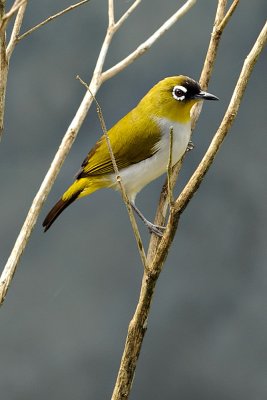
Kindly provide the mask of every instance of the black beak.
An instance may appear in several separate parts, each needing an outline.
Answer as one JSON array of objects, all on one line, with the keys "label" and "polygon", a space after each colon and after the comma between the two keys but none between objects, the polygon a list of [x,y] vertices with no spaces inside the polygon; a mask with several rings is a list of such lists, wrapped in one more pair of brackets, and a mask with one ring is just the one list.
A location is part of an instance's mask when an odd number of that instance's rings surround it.
[{"label": "black beak", "polygon": [[202,100],[219,100],[219,98],[218,97],[214,95],[204,91],[200,91],[199,93],[194,96],[194,98]]}]

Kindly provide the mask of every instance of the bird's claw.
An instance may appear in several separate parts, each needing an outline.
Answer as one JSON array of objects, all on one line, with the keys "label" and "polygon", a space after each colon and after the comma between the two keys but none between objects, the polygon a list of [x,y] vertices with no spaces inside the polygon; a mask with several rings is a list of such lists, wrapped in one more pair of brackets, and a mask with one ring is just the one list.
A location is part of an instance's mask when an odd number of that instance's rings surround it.
[{"label": "bird's claw", "polygon": [[188,143],[187,147],[186,152],[188,152],[194,149],[195,146],[193,142],[190,140]]},{"label": "bird's claw", "polygon": [[152,234],[153,233],[159,237],[162,237],[165,229],[166,229],[166,227],[157,225],[150,223],[148,223],[147,226],[149,230],[149,232]]}]

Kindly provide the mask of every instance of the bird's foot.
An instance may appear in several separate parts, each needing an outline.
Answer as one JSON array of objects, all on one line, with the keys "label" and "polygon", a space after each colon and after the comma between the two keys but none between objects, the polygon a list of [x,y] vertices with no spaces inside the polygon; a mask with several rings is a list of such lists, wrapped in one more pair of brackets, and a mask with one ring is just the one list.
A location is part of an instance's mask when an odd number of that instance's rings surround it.
[{"label": "bird's foot", "polygon": [[159,237],[162,237],[165,229],[166,229],[166,227],[154,224],[148,221],[145,223],[151,234],[153,233]]},{"label": "bird's foot", "polygon": [[186,152],[188,152],[194,149],[195,146],[193,142],[190,140],[188,143],[187,147]]}]

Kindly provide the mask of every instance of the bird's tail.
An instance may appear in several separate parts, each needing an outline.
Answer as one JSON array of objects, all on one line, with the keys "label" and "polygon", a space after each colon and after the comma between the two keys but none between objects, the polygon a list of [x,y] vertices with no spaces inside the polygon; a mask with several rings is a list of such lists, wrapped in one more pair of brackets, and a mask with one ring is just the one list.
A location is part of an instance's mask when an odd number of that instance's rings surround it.
[{"label": "bird's tail", "polygon": [[54,206],[47,215],[43,222],[44,232],[46,232],[57,218],[64,210],[66,208],[71,204],[78,198],[80,198],[89,195],[95,191],[103,187],[107,187],[108,183],[105,180],[97,178],[89,180],[85,178],[80,178],[75,181],[68,189],[61,198]]},{"label": "bird's tail", "polygon": [[77,194],[66,200],[64,200],[61,198],[54,206],[47,215],[43,222],[44,232],[46,232],[57,218],[64,210],[66,208],[72,203],[76,200],[79,195],[79,192],[77,192]]}]

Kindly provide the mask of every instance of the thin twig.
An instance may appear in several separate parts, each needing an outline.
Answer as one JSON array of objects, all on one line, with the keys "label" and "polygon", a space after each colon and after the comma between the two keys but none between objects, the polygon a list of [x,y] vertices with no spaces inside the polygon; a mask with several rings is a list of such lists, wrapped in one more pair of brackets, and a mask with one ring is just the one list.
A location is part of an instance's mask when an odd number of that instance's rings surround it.
[{"label": "thin twig", "polygon": [[9,12],[5,13],[5,14],[1,20],[7,22],[17,11],[27,0],[16,0],[13,4]]},{"label": "thin twig", "polygon": [[114,171],[116,176],[116,179],[120,189],[122,197],[127,209],[132,227],[134,233],[142,263],[145,270],[147,269],[147,263],[144,248],[135,218],[133,212],[132,208],[127,195],[123,182],[120,175],[114,154],[108,133],[102,111],[101,107],[96,98],[92,93],[89,86],[78,76],[76,78],[80,81],[80,82],[91,94],[95,103],[97,108],[97,112],[101,126],[102,131],[105,137],[107,144]]},{"label": "thin twig", "polygon": [[167,169],[167,177],[168,189],[168,193],[169,207],[172,208],[173,204],[173,193],[172,176],[172,172],[173,166],[172,162],[173,144],[173,127],[170,128],[169,137],[169,157]]},{"label": "thin twig", "polygon": [[108,15],[109,25],[108,25],[110,29],[113,29],[115,24],[114,7],[114,0],[108,0]]},{"label": "thin twig", "polygon": [[[2,137],[4,126],[4,120],[5,100],[6,90],[8,71],[8,61],[6,53],[6,35],[5,30],[0,29],[0,34],[0,142]],[[0,21],[3,17],[5,13],[5,2],[4,0],[0,0]]]},{"label": "thin twig", "polygon": [[117,30],[118,30],[126,20],[129,16],[141,2],[143,0],[136,0],[130,7],[122,16],[115,24],[116,31]]},{"label": "thin twig", "polygon": [[220,24],[219,23],[218,30],[221,31],[225,28],[225,27],[231,17],[237,6],[239,2],[239,0],[234,0],[227,12]]},{"label": "thin twig", "polygon": [[63,10],[47,18],[47,19],[36,25],[27,31],[16,38],[17,42],[23,39],[41,27],[57,18],[70,11],[90,1],[91,0],[83,0],[79,2],[70,6]]},{"label": "thin twig", "polygon": [[[214,23],[212,32],[211,37],[208,48],[207,53],[202,70],[199,80],[199,82],[203,90],[207,90],[208,86],[215,63],[216,58],[217,54],[219,41],[223,31],[226,25],[220,31],[219,26],[221,22],[224,18],[226,10],[227,0],[218,0],[218,3]],[[201,110],[202,110],[203,102],[198,102],[193,108],[191,113],[192,127],[192,131],[194,130],[200,114]]]}]

